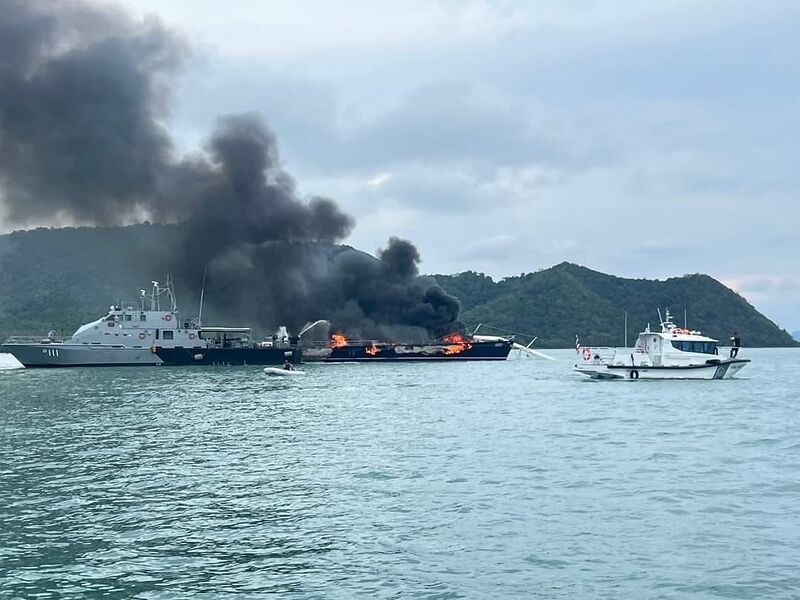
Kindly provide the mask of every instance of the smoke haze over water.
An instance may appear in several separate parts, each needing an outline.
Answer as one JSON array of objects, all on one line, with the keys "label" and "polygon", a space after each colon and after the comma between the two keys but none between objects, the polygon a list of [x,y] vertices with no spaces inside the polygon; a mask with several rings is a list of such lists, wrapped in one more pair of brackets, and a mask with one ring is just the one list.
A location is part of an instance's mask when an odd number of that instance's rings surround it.
[{"label": "smoke haze over water", "polygon": [[330,198],[300,198],[291,177],[281,168],[275,138],[257,114],[221,116],[203,152],[188,156],[178,156],[168,126],[171,89],[189,50],[186,42],[155,19],[135,21],[117,8],[86,3],[0,0],[3,17],[0,21],[0,217],[9,224],[21,226],[63,224],[117,225],[135,222],[184,223],[178,240],[166,240],[157,261],[170,266],[183,286],[198,287],[208,265],[210,302],[231,317],[271,327],[286,323],[296,330],[305,321],[328,317],[340,331],[374,337],[424,331],[438,336],[458,326],[459,302],[429,280],[418,277],[419,254],[411,242],[392,238],[376,259],[356,251],[335,251],[333,245],[347,238],[355,223]]}]

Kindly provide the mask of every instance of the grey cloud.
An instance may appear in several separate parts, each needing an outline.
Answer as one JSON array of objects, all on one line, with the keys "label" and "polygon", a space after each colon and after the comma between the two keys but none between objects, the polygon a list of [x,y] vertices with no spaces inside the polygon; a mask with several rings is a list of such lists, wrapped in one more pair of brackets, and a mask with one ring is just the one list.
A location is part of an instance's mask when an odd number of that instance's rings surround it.
[{"label": "grey cloud", "polygon": [[518,245],[519,241],[515,236],[501,233],[485,237],[478,237],[467,241],[463,247],[458,249],[455,254],[458,259],[466,261],[471,261],[484,264],[488,262],[501,263],[501,264],[509,259],[511,249]]},{"label": "grey cloud", "polygon": [[452,78],[415,85],[391,102],[370,106],[368,97],[356,99],[322,80],[274,69],[263,63],[254,61],[231,67],[228,63],[195,64],[192,69],[182,98],[194,104],[193,114],[180,114],[181,119],[208,120],[214,106],[227,101],[233,89],[237,90],[233,103],[235,110],[258,110],[270,116],[270,121],[281,134],[288,159],[316,174],[336,174],[344,170],[366,174],[375,169],[404,163],[469,162],[477,169],[498,164],[521,164],[533,162],[581,167],[608,163],[614,156],[613,148],[587,130],[576,130],[569,117],[544,113],[535,98],[525,99],[506,94],[503,90]]},{"label": "grey cloud", "polygon": [[379,164],[392,164],[398,162],[468,162],[485,165],[537,163],[582,166],[607,162],[611,152],[600,140],[579,142],[567,123],[556,116],[540,114],[538,102],[531,105],[493,89],[461,81],[446,81],[436,84],[427,84],[414,89],[397,106],[378,115],[366,123],[362,123],[347,133],[347,144]]}]

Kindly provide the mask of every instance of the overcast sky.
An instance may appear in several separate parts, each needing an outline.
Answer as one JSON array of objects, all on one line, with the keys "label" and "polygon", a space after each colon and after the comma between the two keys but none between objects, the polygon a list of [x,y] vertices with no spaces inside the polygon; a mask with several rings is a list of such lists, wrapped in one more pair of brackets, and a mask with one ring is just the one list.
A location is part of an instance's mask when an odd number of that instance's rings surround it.
[{"label": "overcast sky", "polygon": [[217,115],[248,110],[262,113],[277,135],[285,168],[294,175],[302,192],[333,197],[358,220],[349,244],[373,252],[392,234],[411,239],[421,248],[424,272],[447,273],[473,269],[498,277],[533,271],[566,260],[625,277],[664,277],[705,272],[732,286],[783,327],[800,330],[800,209],[796,203],[800,181],[800,3],[795,0],[674,0],[667,2],[569,0],[505,1],[404,0],[395,2],[127,0],[123,3],[136,15],[154,14],[184,34],[194,48],[174,101],[173,122],[176,140],[186,149],[200,148]]}]

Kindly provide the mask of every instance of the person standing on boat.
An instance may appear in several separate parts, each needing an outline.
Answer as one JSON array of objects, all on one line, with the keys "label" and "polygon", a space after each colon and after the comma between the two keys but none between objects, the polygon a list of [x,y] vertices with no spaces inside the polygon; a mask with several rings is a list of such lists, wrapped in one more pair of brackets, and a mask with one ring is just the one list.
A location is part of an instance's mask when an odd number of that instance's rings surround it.
[{"label": "person standing on boat", "polygon": [[741,339],[738,334],[738,332],[734,332],[730,338],[732,345],[730,352],[730,358],[737,358],[739,350],[741,346]]}]

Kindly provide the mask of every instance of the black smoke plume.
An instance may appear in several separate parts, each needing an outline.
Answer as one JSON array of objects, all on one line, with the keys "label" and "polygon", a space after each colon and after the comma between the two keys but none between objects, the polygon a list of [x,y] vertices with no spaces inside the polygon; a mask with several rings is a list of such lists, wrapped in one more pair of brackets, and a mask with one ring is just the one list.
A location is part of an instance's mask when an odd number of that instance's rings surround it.
[{"label": "black smoke plume", "polygon": [[179,237],[154,250],[153,265],[168,265],[185,287],[198,288],[207,268],[209,282],[207,299],[219,314],[268,327],[287,324],[296,331],[305,321],[328,317],[334,328],[351,334],[373,337],[419,334],[440,335],[458,326],[459,302],[418,273],[419,254],[411,242],[392,238],[377,258],[335,245],[349,235],[355,223],[331,199],[298,197],[293,179],[281,168],[275,138],[256,114],[222,116],[202,153],[182,157],[175,149],[168,126],[171,89],[189,49],[183,40],[154,19],[135,21],[117,8],[75,1],[0,0],[0,215],[6,223],[18,225],[61,224],[116,225],[138,222],[182,223]]},{"label": "black smoke plume", "polygon": [[154,20],[136,24],[117,10],[73,2],[2,0],[0,4],[0,172],[3,188],[3,205],[6,221],[17,224],[33,224],[58,219],[80,223],[113,224],[132,222],[155,213],[163,213],[169,203],[167,196],[178,166],[165,122],[171,81],[179,68],[186,49],[182,42]]}]

